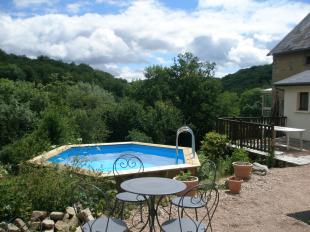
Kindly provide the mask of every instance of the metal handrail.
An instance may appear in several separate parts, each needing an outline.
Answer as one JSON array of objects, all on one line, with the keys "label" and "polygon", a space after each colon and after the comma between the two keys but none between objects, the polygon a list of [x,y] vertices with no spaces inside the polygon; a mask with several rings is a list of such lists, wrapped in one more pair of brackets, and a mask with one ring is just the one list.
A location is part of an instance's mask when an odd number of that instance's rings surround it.
[{"label": "metal handrail", "polygon": [[193,159],[195,156],[195,137],[193,132],[191,128],[187,126],[183,126],[177,130],[176,141],[176,164],[178,164],[178,138],[181,133],[186,132],[191,134],[192,138],[192,154],[191,158]]}]

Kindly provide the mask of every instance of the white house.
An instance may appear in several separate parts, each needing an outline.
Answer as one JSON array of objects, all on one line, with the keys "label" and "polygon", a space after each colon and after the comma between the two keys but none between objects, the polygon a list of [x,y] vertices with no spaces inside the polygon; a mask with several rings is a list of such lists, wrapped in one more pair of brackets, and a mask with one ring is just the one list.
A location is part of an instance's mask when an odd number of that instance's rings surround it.
[{"label": "white house", "polygon": [[[272,112],[273,116],[287,116],[287,127],[301,128],[306,129],[303,138],[306,140],[310,141],[310,70],[310,12],[302,21],[273,48],[268,55],[273,55],[273,72],[272,76],[273,84],[273,89],[272,93],[273,97]],[[293,135],[291,137],[298,138],[299,134]]]}]

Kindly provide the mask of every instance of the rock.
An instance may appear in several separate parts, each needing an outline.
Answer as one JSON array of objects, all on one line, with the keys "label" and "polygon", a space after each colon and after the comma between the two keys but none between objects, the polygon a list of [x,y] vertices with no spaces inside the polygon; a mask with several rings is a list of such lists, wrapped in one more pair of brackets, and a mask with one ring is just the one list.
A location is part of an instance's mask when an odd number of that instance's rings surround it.
[{"label": "rock", "polygon": [[70,231],[76,228],[79,224],[79,220],[77,216],[75,214],[72,218],[68,219],[64,219],[64,223],[65,222],[69,225],[70,229]]},{"label": "rock", "polygon": [[0,228],[0,232],[6,232],[6,230],[2,228]]},{"label": "rock", "polygon": [[40,230],[41,226],[41,222],[39,221],[31,221],[29,224],[29,229],[32,231],[41,231],[41,228]]},{"label": "rock", "polygon": [[75,232],[83,232],[82,228],[80,227],[82,226],[80,226],[76,228]]},{"label": "rock", "polygon": [[48,230],[44,230],[41,232],[54,232],[54,229],[50,229]]},{"label": "rock", "polygon": [[69,219],[70,218],[76,214],[75,209],[72,207],[67,207],[66,209],[66,213],[69,215]]},{"label": "rock", "polygon": [[260,164],[256,162],[254,164],[253,162],[252,172],[255,173],[262,175],[266,175],[269,170],[267,166],[265,165]]},{"label": "rock", "polygon": [[71,218],[69,217],[71,216],[67,213],[65,213],[63,219],[63,220]]},{"label": "rock", "polygon": [[53,220],[49,219],[45,219],[42,221],[42,225],[43,229],[49,229],[47,230],[52,229],[53,229],[55,224]]},{"label": "rock", "polygon": [[62,220],[64,216],[64,213],[62,212],[51,212],[49,216],[50,218],[51,219],[55,221]]},{"label": "rock", "polygon": [[89,208],[87,208],[83,210],[77,215],[80,220],[84,222],[87,222],[91,220],[94,220],[94,217],[93,217],[91,212]]},{"label": "rock", "polygon": [[7,231],[10,232],[19,232],[20,231],[18,227],[15,225],[11,223],[9,223],[7,227]]},{"label": "rock", "polygon": [[27,225],[22,219],[18,218],[15,219],[15,224],[18,226],[21,231],[29,231],[29,229]]},{"label": "rock", "polygon": [[1,222],[0,224],[0,228],[4,230],[7,230],[8,224],[5,222]]},{"label": "rock", "polygon": [[55,230],[58,231],[65,232],[69,232],[70,230],[70,225],[67,223],[63,221],[57,221],[55,225]]},{"label": "rock", "polygon": [[36,221],[45,219],[48,215],[48,212],[46,211],[33,211],[31,217],[31,221]]}]

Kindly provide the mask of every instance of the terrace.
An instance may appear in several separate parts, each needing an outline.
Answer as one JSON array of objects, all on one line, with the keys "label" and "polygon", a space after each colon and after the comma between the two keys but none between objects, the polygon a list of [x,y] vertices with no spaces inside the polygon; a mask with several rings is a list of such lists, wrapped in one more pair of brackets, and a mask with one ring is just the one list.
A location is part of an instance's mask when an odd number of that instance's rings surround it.
[{"label": "terrace", "polygon": [[289,165],[302,165],[310,163],[310,143],[303,140],[302,149],[300,149],[300,141],[297,139],[290,139],[288,146],[287,141],[287,134],[277,131],[277,127],[285,127],[287,119],[286,117],[227,117],[217,119],[217,126],[216,128],[218,133],[225,135],[229,138],[231,147],[240,147],[258,156],[267,157],[273,152],[275,156],[275,159]]}]

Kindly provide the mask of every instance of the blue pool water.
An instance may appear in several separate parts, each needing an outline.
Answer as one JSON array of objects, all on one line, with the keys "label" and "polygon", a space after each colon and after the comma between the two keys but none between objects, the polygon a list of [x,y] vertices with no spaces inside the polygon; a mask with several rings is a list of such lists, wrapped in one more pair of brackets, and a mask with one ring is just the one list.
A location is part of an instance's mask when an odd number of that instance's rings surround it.
[{"label": "blue pool water", "polygon": [[[160,166],[172,165],[176,164],[176,150],[172,148],[165,148],[153,146],[140,145],[136,144],[119,144],[115,145],[90,146],[84,147],[74,147],[70,148],[59,154],[49,159],[48,161],[54,163],[59,163],[97,171],[108,172],[112,171],[114,162],[120,155],[125,154],[131,154],[135,155],[139,157],[143,163],[145,168]],[[183,150],[179,149],[179,155],[178,164],[184,164],[184,157]],[[116,167],[119,169],[127,170],[131,168],[125,167],[127,168]]]}]

